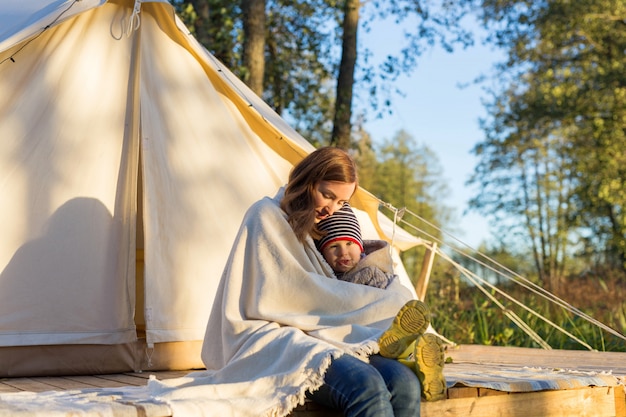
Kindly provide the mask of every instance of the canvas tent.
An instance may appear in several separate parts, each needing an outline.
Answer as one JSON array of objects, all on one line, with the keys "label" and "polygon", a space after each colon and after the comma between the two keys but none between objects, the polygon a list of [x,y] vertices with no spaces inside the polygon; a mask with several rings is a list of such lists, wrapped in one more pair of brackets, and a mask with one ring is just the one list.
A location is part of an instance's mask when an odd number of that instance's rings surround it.
[{"label": "canvas tent", "polygon": [[[232,241],[247,206],[264,195],[273,195],[286,179],[291,166],[314,148],[193,39],[166,1],[94,0],[0,0],[0,217],[3,221],[0,236],[0,376],[119,372],[144,369],[187,369],[201,366],[199,352],[214,294]],[[378,201],[361,189],[352,203],[360,212],[368,237],[391,236],[392,225],[378,213]],[[404,231],[395,231],[395,244],[402,250],[419,242]],[[398,272],[405,278],[401,263]]]}]

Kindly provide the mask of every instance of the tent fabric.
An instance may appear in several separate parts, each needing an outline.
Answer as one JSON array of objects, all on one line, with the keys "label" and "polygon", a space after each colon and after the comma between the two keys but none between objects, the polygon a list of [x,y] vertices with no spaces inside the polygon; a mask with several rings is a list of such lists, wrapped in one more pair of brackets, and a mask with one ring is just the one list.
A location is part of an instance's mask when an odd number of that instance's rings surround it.
[{"label": "tent fabric", "polygon": [[[4,221],[0,243],[0,346],[120,344],[137,342],[137,324],[144,328],[149,347],[156,343],[202,340],[217,284],[242,217],[252,202],[274,193],[286,180],[290,167],[314,148],[191,37],[167,1],[28,1],[0,0],[0,216]],[[366,238],[378,238],[394,228],[377,213],[378,200],[360,188],[352,205],[360,210]],[[136,248],[143,248],[145,267],[143,278],[135,276]],[[401,249],[420,242],[399,229],[395,236]],[[127,32],[136,4],[141,6],[135,31]],[[142,289],[135,288],[141,278]]]},{"label": "tent fabric", "polygon": [[[142,60],[151,64],[141,66],[142,142],[144,186],[144,217],[146,281],[146,323],[148,342],[203,339],[206,322],[219,279],[240,221],[248,203],[277,190],[291,166],[269,150],[247,126],[239,114],[213,86],[203,69],[189,53],[163,32],[158,30],[160,24],[149,14],[143,14],[141,28],[154,35],[142,38],[141,48]],[[163,114],[172,113],[172,105],[176,105],[176,117],[162,118]],[[176,314],[164,313],[164,301]],[[161,285],[148,285],[156,281]]]},{"label": "tent fabric", "polygon": [[[124,127],[128,96],[128,59],[131,42],[116,43],[109,31],[115,8],[107,7],[79,15],[50,31],[45,31],[27,45],[17,45],[1,55],[0,80],[0,216],[4,221],[0,250],[0,345],[31,345],[73,343],[123,343],[135,340],[134,309],[134,249],[133,217],[135,205],[133,183],[137,162],[136,140]],[[6,60],[7,54],[13,55],[13,61]]]}]

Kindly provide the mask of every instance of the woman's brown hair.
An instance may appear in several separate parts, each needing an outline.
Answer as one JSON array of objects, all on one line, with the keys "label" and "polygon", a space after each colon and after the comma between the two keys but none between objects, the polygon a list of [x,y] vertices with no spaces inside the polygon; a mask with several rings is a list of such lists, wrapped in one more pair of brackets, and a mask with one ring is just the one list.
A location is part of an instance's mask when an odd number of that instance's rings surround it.
[{"label": "woman's brown hair", "polygon": [[358,184],[357,169],[353,158],[344,150],[334,147],[322,147],[309,154],[292,169],[280,206],[287,214],[289,223],[300,241],[303,242],[309,233],[315,240],[322,236],[316,227],[315,221],[314,192],[316,185],[323,181],[329,181]]}]

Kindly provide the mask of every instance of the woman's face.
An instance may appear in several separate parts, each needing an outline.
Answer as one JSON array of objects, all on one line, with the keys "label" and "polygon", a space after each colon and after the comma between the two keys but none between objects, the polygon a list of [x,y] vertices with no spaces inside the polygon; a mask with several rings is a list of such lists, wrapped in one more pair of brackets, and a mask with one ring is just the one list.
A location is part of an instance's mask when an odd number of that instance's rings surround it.
[{"label": "woman's face", "polygon": [[356,188],[356,183],[350,183],[330,181],[321,181],[314,187],[314,201],[316,217],[315,218],[315,222],[317,223],[321,220],[331,215],[342,207],[344,203],[348,202]]}]

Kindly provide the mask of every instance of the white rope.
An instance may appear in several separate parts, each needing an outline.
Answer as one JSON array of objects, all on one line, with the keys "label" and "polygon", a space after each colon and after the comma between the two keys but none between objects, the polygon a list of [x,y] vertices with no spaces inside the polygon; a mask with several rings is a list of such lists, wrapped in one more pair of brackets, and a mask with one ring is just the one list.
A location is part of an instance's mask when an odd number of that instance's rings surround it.
[{"label": "white rope", "polygon": [[544,340],[515,313],[506,307],[482,286],[483,283],[488,285],[495,289],[498,293],[500,291],[492,286],[477,275],[472,273],[468,270],[448,257],[448,255],[438,249],[437,250],[438,254],[450,262],[471,282],[488,298],[503,311],[503,313],[519,327],[523,331],[545,350],[552,350],[551,346]]},{"label": "white rope", "polygon": [[437,249],[437,253],[453,265],[469,280],[480,290],[497,305],[501,308],[505,315],[513,321],[526,333],[545,349],[550,349],[552,348],[518,316],[499,302],[495,297],[483,288],[483,284],[487,286],[510,301],[542,320],[563,333],[590,350],[596,350],[585,342],[563,328],[509,295],[497,287],[482,278],[476,274],[468,270],[450,258],[448,254]]},{"label": "white rope", "polygon": [[[463,245],[498,267],[498,269],[450,245],[433,235],[401,219],[403,225],[425,235],[430,239],[469,259],[490,270],[496,274],[519,285],[533,293],[559,306],[569,312],[582,318],[592,324],[623,340],[626,340],[626,336],[590,316],[536,284],[518,274],[463,242],[454,236],[409,210],[405,210],[410,214],[442,234],[450,237]],[[591,347],[543,316],[527,307],[499,289],[493,286],[452,260],[441,248],[437,248],[437,253],[444,257],[449,261],[456,265],[457,269],[462,268],[467,272],[463,275],[470,274],[520,306],[543,320],[554,327],[563,332],[589,349],[593,350]],[[394,207],[388,203],[380,201],[383,206],[393,211]]]},{"label": "white rope", "polygon": [[141,0],[135,0],[133,11],[129,19],[128,25],[125,33],[127,37],[130,37],[133,31],[139,29],[141,22],[140,18],[141,4]]},{"label": "white rope", "polygon": [[37,38],[43,33],[50,28],[55,25],[57,21],[73,7],[76,3],[81,0],[74,0],[68,7],[60,12],[60,14],[55,17],[52,22],[48,24],[40,30],[40,32],[33,36],[11,55],[0,62],[2,64],[7,61],[11,61],[11,62],[15,63],[15,56],[20,52],[28,45]]},{"label": "white rope", "polygon": [[[447,244],[448,248],[490,270],[503,278],[511,281],[525,288],[531,292],[549,301],[554,303],[573,314],[578,316],[612,334],[623,340],[626,340],[626,336],[621,334],[608,326],[585,313],[536,284],[518,274],[494,260],[474,249],[472,250],[493,264],[502,269],[500,270],[496,269],[492,266],[485,263],[468,254]],[[451,235],[428,222],[417,215],[409,211],[409,213],[445,234]],[[427,233],[404,221],[404,224],[421,233]],[[433,239],[445,245],[445,243],[433,236],[428,235]],[[465,244],[468,248],[472,248],[469,245]],[[506,275],[502,270],[510,274]],[[461,241],[455,238],[459,242]]]}]

